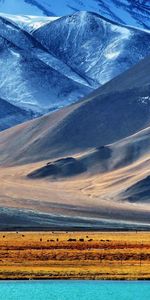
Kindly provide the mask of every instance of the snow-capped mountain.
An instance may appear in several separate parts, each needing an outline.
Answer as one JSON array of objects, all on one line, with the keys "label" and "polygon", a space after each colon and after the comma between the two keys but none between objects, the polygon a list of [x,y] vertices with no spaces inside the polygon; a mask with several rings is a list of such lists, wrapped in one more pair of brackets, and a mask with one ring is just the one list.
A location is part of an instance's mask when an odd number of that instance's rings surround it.
[{"label": "snow-capped mountain", "polygon": [[42,114],[69,104],[86,95],[93,90],[129,68],[150,53],[150,36],[149,32],[118,25],[94,13],[82,12],[78,12],[73,15],[52,20],[48,24],[46,19],[46,24],[41,26],[35,30],[29,30],[29,27],[25,30],[27,22],[23,28],[23,23],[18,24],[18,17],[15,23],[15,18],[10,20],[8,16],[4,17],[4,15],[0,17],[0,45],[1,49],[0,56],[0,98],[4,99],[14,105],[24,109],[29,109],[36,113]]},{"label": "snow-capped mountain", "polygon": [[77,74],[68,66],[62,61],[50,54],[35,38],[6,19],[1,17],[0,20],[0,49],[1,47],[0,56],[0,98],[5,99],[9,102],[23,108],[27,108],[31,109],[35,112],[42,113],[52,110],[65,105],[75,100],[91,91],[91,89],[86,81]]},{"label": "snow-capped mountain", "polygon": [[109,19],[120,23],[145,28],[150,28],[150,24],[149,20],[150,16],[150,4],[149,0],[61,0],[57,1],[51,0],[0,0],[0,11],[4,13],[16,14],[21,15],[37,15],[56,16],[60,16],[75,13],[73,12],[84,10],[89,11],[96,12]]},{"label": "snow-capped mountain", "polygon": [[60,18],[53,22],[47,23],[32,33],[33,35],[48,51],[71,67],[74,71],[84,78],[91,85],[93,89],[98,87],[121,73],[135,64],[141,59],[150,54],[150,33],[118,25],[119,24],[110,21],[94,13],[84,12],[79,12],[69,16]]}]

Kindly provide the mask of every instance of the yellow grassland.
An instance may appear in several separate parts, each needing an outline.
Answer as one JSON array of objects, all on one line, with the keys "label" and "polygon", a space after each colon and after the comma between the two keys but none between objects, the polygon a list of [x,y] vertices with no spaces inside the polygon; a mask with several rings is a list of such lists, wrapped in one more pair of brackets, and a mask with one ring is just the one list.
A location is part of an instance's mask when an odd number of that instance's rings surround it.
[{"label": "yellow grassland", "polygon": [[143,279],[150,279],[150,232],[0,232],[0,279],[126,279],[130,280]]}]

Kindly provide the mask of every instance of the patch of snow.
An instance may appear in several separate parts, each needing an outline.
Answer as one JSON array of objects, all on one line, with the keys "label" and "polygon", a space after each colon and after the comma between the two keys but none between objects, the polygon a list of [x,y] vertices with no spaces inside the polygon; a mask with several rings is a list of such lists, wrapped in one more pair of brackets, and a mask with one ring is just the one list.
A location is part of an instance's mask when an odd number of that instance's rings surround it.
[{"label": "patch of snow", "polygon": [[1,16],[7,19],[12,21],[16,24],[21,28],[30,32],[39,28],[47,23],[52,22],[60,18],[58,17],[47,17],[41,16],[23,15],[16,15],[0,13],[0,17]]},{"label": "patch of snow", "polygon": [[139,97],[138,102],[142,103],[143,104],[148,104],[150,101],[150,96],[142,96],[144,97]]}]

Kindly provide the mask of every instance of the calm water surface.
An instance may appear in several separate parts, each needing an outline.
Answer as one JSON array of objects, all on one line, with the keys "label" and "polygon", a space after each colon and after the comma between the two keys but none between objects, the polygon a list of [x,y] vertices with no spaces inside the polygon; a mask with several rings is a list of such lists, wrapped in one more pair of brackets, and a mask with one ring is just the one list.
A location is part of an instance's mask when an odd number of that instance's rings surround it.
[{"label": "calm water surface", "polygon": [[122,281],[57,281],[0,281],[0,300],[111,300],[146,300],[150,299],[150,281],[126,282],[127,281],[120,282]]}]

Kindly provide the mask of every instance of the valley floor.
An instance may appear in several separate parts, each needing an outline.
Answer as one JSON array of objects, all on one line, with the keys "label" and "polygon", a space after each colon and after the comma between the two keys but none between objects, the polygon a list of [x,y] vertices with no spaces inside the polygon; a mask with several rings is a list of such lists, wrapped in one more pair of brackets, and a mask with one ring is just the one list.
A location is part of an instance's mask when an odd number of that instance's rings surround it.
[{"label": "valley floor", "polygon": [[0,279],[123,279],[133,280],[138,279],[150,279],[150,232],[63,232],[0,232]]}]

